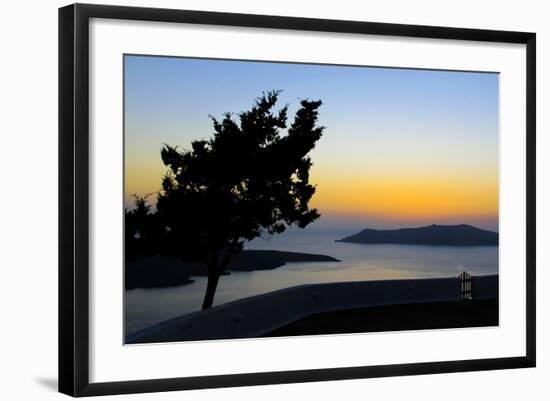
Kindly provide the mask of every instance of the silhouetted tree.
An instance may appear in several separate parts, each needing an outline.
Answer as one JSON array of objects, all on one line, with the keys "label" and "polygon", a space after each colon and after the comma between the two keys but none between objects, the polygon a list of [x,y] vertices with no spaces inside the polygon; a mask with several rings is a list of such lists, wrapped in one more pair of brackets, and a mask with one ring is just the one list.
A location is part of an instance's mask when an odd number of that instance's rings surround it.
[{"label": "silhouetted tree", "polygon": [[151,207],[147,202],[147,198],[151,195],[141,196],[134,195],[135,209],[125,211],[125,254],[126,260],[131,261],[158,253],[159,249],[159,245],[165,238],[165,230],[160,221],[158,214],[152,212]]},{"label": "silhouetted tree", "polygon": [[258,98],[250,111],[241,112],[235,121],[230,113],[225,113],[221,122],[212,116],[214,131],[212,139],[192,141],[191,150],[181,150],[174,146],[164,145],[161,151],[162,162],[169,168],[162,181],[162,190],[159,194],[155,214],[163,227],[162,234],[156,239],[163,238],[156,245],[162,254],[169,254],[187,260],[201,260],[207,267],[207,287],[202,308],[211,308],[219,279],[234,255],[243,249],[243,244],[265,233],[272,234],[284,232],[287,226],[296,225],[302,229],[319,217],[318,210],[309,207],[309,202],[315,191],[315,187],[309,183],[309,171],[312,163],[308,155],[322,135],[324,127],[317,125],[318,113],[321,101],[303,100],[286,135],[281,131],[287,128],[287,105],[278,111],[274,110],[280,91],[270,91]]}]

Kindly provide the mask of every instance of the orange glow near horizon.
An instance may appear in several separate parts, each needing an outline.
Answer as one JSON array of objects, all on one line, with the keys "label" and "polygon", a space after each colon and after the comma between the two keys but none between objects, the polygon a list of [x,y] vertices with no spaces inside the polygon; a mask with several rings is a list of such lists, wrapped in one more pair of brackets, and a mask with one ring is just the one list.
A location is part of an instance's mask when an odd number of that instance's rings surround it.
[{"label": "orange glow near horizon", "polygon": [[317,190],[312,200],[312,206],[326,212],[360,217],[368,215],[409,221],[431,218],[436,222],[441,219],[464,217],[487,218],[498,216],[498,183],[496,179],[475,177],[469,180],[463,177],[412,176],[408,177],[372,176],[361,179],[342,177],[317,177],[312,174],[311,181],[317,185]]},{"label": "orange glow near horizon", "polygon": [[[132,196],[135,195],[143,196],[160,190],[161,186],[161,181],[163,176],[167,170],[158,157],[158,161],[156,160],[152,162],[148,160],[149,163],[139,161],[139,159],[125,161],[125,175],[124,179],[125,183],[125,206],[131,208],[133,201]],[[150,199],[151,203],[156,203],[151,199]]]},{"label": "orange glow near horizon", "polygon": [[[314,167],[311,172],[310,182],[316,185],[316,192],[311,202],[311,206],[317,208],[324,214],[334,214],[360,218],[367,216],[377,216],[381,218],[399,220],[405,222],[414,222],[418,220],[431,220],[435,223],[447,220],[471,219],[475,220],[498,219],[499,194],[497,174],[468,176],[464,174],[443,173],[428,175],[413,169],[405,176],[397,174],[381,175],[374,171],[353,177],[340,175],[335,171],[324,171]],[[130,207],[132,194],[144,195],[158,191],[165,169],[159,159],[158,163],[145,164],[136,162],[129,166],[127,161],[126,178],[126,205]],[[149,200],[154,204],[154,197]]]}]

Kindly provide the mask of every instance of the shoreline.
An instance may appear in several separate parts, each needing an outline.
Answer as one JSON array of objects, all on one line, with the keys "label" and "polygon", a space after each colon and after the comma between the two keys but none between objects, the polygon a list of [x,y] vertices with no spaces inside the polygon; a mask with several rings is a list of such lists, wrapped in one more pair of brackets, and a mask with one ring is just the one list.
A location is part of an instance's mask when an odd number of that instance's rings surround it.
[{"label": "shoreline", "polygon": [[[173,287],[194,283],[193,277],[203,277],[207,275],[207,267],[201,262],[185,262],[175,259],[169,259],[158,255],[131,262],[125,262],[125,290]],[[232,272],[245,272],[273,270],[290,263],[313,262],[330,262],[337,263],[342,262],[334,257],[318,254],[273,250],[243,250],[234,257],[222,275],[228,275]]]}]

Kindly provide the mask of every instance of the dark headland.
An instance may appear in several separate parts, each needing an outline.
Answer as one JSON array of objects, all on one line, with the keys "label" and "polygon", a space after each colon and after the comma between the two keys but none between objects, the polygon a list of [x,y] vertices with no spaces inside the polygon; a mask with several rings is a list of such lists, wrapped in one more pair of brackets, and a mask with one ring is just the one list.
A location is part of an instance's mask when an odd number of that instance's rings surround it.
[{"label": "dark headland", "polygon": [[[193,263],[170,259],[158,255],[140,260],[126,263],[125,276],[125,289],[144,288],[154,288],[176,286],[193,283],[191,276],[206,276],[208,270],[204,264],[197,262]],[[244,250],[234,256],[226,270],[231,271],[244,271],[271,270],[282,266],[289,262],[339,262],[339,260],[325,255],[269,250]]]},{"label": "dark headland", "polygon": [[498,245],[499,241],[498,233],[482,229],[469,225],[464,224],[456,225],[434,225],[415,228],[405,228],[390,230],[380,230],[367,228],[355,234],[336,241],[340,242],[370,244],[399,244],[422,245],[439,245],[462,246],[491,246]]}]

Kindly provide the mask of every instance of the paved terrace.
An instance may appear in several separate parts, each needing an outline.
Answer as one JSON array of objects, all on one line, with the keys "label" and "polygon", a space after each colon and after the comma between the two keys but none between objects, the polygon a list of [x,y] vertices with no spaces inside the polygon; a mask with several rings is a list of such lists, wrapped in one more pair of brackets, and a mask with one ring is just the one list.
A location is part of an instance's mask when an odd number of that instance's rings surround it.
[{"label": "paved terrace", "polygon": [[[125,339],[127,343],[171,342],[177,341],[242,338],[258,337],[298,320],[314,314],[374,306],[453,301],[460,300],[461,293],[459,277],[444,278],[346,282],[302,285],[275,291],[216,306],[210,309],[180,316],[128,335]],[[484,300],[498,298],[498,275],[472,276],[472,299]]]}]

